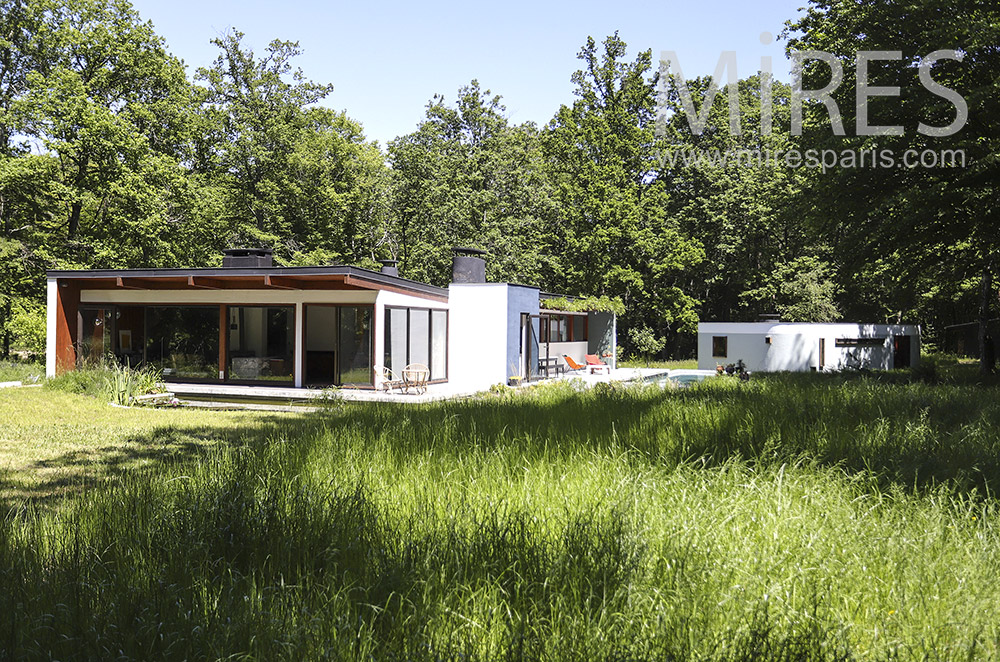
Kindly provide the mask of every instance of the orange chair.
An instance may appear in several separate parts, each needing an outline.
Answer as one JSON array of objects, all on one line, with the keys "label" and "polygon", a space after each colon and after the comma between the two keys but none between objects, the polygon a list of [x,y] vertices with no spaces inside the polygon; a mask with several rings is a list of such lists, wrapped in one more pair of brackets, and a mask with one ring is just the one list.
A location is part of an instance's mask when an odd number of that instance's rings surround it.
[{"label": "orange chair", "polygon": [[591,374],[595,374],[606,371],[610,376],[610,366],[603,364],[594,365],[592,364],[582,365],[578,363],[568,355],[563,355],[563,357],[572,370],[577,371],[587,370]]},{"label": "orange chair", "polygon": [[592,375],[598,372],[606,371],[609,376],[611,374],[611,370],[610,366],[601,361],[597,355],[585,355],[585,359],[588,367]]}]

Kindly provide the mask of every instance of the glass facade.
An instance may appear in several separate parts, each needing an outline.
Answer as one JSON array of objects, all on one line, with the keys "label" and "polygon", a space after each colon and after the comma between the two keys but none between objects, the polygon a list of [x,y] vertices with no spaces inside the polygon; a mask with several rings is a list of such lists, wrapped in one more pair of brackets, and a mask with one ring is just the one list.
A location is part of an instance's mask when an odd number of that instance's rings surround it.
[{"label": "glass facade", "polygon": [[326,305],[317,304],[305,306],[306,324],[306,337],[305,341],[306,357],[305,383],[315,385],[371,385],[373,381],[372,342],[373,306]]},{"label": "glass facade", "polygon": [[[146,305],[83,305],[79,310],[76,347],[78,364],[85,365],[116,361],[128,366],[152,366],[161,372],[165,380],[226,381],[259,383],[292,384],[295,380],[296,327],[294,306]],[[372,386],[374,305],[312,304],[304,306],[303,384]],[[439,333],[431,339],[431,311],[422,310],[423,320],[416,320],[419,340],[413,345],[414,355],[430,365],[435,374],[443,378],[445,367],[445,333],[447,318],[444,310],[432,313]],[[410,352],[408,310],[388,310],[387,329],[394,323],[403,325],[394,345],[404,358]]]},{"label": "glass facade", "polygon": [[369,306],[360,307],[338,306],[340,319],[339,330],[339,383],[362,385],[372,384],[372,325],[373,309]]}]

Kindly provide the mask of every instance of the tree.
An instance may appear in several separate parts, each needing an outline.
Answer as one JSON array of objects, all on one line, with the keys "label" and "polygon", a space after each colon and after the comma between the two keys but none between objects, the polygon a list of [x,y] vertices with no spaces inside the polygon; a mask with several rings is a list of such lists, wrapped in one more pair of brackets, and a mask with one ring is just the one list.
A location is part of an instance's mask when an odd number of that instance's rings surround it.
[{"label": "tree", "polygon": [[[684,110],[675,76],[665,69],[660,88],[660,103],[664,111],[658,133],[662,135],[661,177],[670,184],[669,209],[687,235],[697,238],[704,247],[706,259],[687,271],[689,291],[697,293],[701,302],[699,312],[701,319],[754,320],[762,313],[776,312],[782,284],[775,275],[792,276],[797,271],[786,266],[801,259],[816,259],[826,251],[810,227],[803,224],[798,193],[805,173],[784,166],[780,157],[798,146],[786,130],[789,125],[790,86],[771,80],[773,132],[761,131],[761,73],[738,82],[738,97],[742,131],[736,136],[730,128],[726,86],[713,100],[703,131],[695,135]],[[686,81],[699,112],[712,81],[707,77]]]},{"label": "tree", "polygon": [[344,114],[313,106],[331,92],[334,86],[310,82],[290,61],[301,52],[296,42],[272,40],[261,59],[242,44],[243,33],[233,31],[212,42],[222,50],[211,68],[198,70],[197,80],[204,81],[200,136],[196,146],[194,169],[211,177],[225,197],[219,237],[228,244],[261,244],[273,247],[279,260],[298,263],[308,260],[367,261],[369,267],[378,246],[384,239],[386,173],[378,147],[365,141],[361,128]]},{"label": "tree", "polygon": [[446,249],[456,245],[480,247],[490,254],[487,267],[489,278],[545,286],[545,274],[553,272],[550,242],[556,220],[554,192],[546,170],[539,130],[531,123],[511,127],[505,118],[501,98],[481,89],[476,80],[460,89],[454,106],[447,105],[443,96],[437,95],[428,103],[425,119],[414,132],[390,142],[389,151],[394,176],[395,210],[392,239],[405,276],[443,285],[450,280],[450,256]]},{"label": "tree", "polygon": [[591,37],[577,56],[585,65],[572,76],[578,99],[570,106],[562,106],[546,130],[546,152],[557,184],[562,223],[555,247],[559,248],[561,272],[553,276],[562,290],[620,297],[627,307],[622,327],[646,325],[661,335],[671,330],[694,330],[697,301],[686,288],[685,272],[704,258],[702,246],[683,232],[678,221],[668,214],[669,187],[659,168],[655,124],[657,71],[652,71],[650,50],[641,53],[631,62],[624,61],[628,46],[615,34],[604,41],[602,54]]},{"label": "tree", "polygon": [[[846,292],[854,310],[914,312],[921,309],[935,314],[931,326],[941,326],[944,311],[952,309],[953,288],[939,288],[942,276],[953,284],[977,280],[981,348],[996,289],[998,235],[996,222],[998,206],[994,189],[1000,170],[995,155],[1000,147],[1000,102],[995,93],[1000,75],[999,8],[974,0],[916,3],[899,0],[861,4],[844,0],[814,0],[805,16],[789,27],[789,50],[820,50],[834,54],[847,74],[854,71],[858,51],[905,50],[899,60],[871,64],[869,86],[900,86],[899,97],[876,97],[868,103],[869,125],[903,127],[899,135],[863,135],[855,103],[857,87],[849,74],[834,94],[844,123],[845,136],[834,135],[822,104],[807,104],[803,137],[812,148],[856,153],[860,150],[889,150],[897,161],[892,167],[837,167],[815,177],[806,193],[815,203],[814,209],[824,215],[823,228],[841,262],[841,272],[852,275]],[[925,127],[947,127],[961,115],[958,106],[944,96],[929,91],[921,81],[920,70],[938,84],[957,92],[969,106],[968,123],[952,135],[930,136]],[[965,155],[958,167],[907,167],[898,165],[906,150],[942,156],[945,149]],[[806,89],[819,89],[830,77],[827,65],[811,62],[803,69]],[[961,52],[961,60],[945,58],[933,61],[927,56],[944,48]],[[874,288],[871,280],[893,274]]]}]

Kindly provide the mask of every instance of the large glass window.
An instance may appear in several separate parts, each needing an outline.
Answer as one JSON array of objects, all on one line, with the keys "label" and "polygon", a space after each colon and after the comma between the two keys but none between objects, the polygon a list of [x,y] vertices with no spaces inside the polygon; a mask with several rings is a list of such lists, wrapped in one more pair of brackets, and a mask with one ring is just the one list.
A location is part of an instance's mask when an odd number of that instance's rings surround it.
[{"label": "large glass window", "polygon": [[369,306],[355,307],[342,305],[339,309],[340,318],[339,333],[340,384],[372,384],[372,317],[373,309]]},{"label": "large glass window", "polygon": [[430,378],[434,380],[447,378],[447,335],[448,329],[447,312],[442,310],[431,310],[431,345]]},{"label": "large glass window", "polygon": [[[217,379],[219,375],[219,308],[215,306],[184,307],[176,306],[150,306],[145,308],[146,330],[146,363],[160,368],[165,379]],[[137,342],[133,335],[132,343]]]},{"label": "large glass window", "polygon": [[133,367],[139,366],[144,360],[145,336],[145,309],[140,306],[119,306],[115,312],[116,326],[115,339],[117,340],[116,355],[121,364]]},{"label": "large glass window", "polygon": [[428,365],[430,352],[430,311],[425,309],[410,309],[409,316],[409,348],[408,363]]},{"label": "large glass window", "polygon": [[443,380],[447,378],[447,336],[448,316],[447,311],[418,308],[386,308],[384,364],[398,374],[409,364],[418,363],[428,366],[431,380]]},{"label": "large glass window", "polygon": [[235,380],[281,382],[293,382],[294,342],[294,307],[233,306],[229,308],[228,365],[228,379]]},{"label": "large glass window", "polygon": [[316,385],[329,385],[337,382],[336,360],[337,352],[337,310],[336,306],[310,305],[305,307],[306,327],[305,383]]},{"label": "large glass window", "polygon": [[372,331],[373,307],[313,304],[305,306],[306,324],[306,383],[313,385],[343,384],[348,385],[372,385]]},{"label": "large glass window", "polygon": [[114,323],[113,310],[109,308],[81,308],[80,313],[80,322],[77,360],[80,365],[96,365],[113,356],[113,327]]}]

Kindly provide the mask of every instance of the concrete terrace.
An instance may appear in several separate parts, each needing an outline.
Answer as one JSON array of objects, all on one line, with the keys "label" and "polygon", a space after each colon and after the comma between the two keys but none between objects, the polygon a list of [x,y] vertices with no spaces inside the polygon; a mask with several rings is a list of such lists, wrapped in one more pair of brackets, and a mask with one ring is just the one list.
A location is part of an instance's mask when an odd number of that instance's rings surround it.
[{"label": "concrete terrace", "polygon": [[[429,385],[423,394],[375,391],[368,389],[321,389],[213,384],[169,383],[167,388],[186,405],[210,407],[224,406],[249,409],[309,411],[315,410],[316,401],[332,394],[339,400],[351,402],[424,403],[470,397],[482,392],[463,390],[446,383]],[[638,368],[621,368],[612,370],[610,374],[596,374],[569,373],[545,380],[538,380],[517,388],[523,388],[541,383],[575,379],[587,387],[602,382],[622,382],[648,380],[668,376],[669,371],[664,369]]]}]

